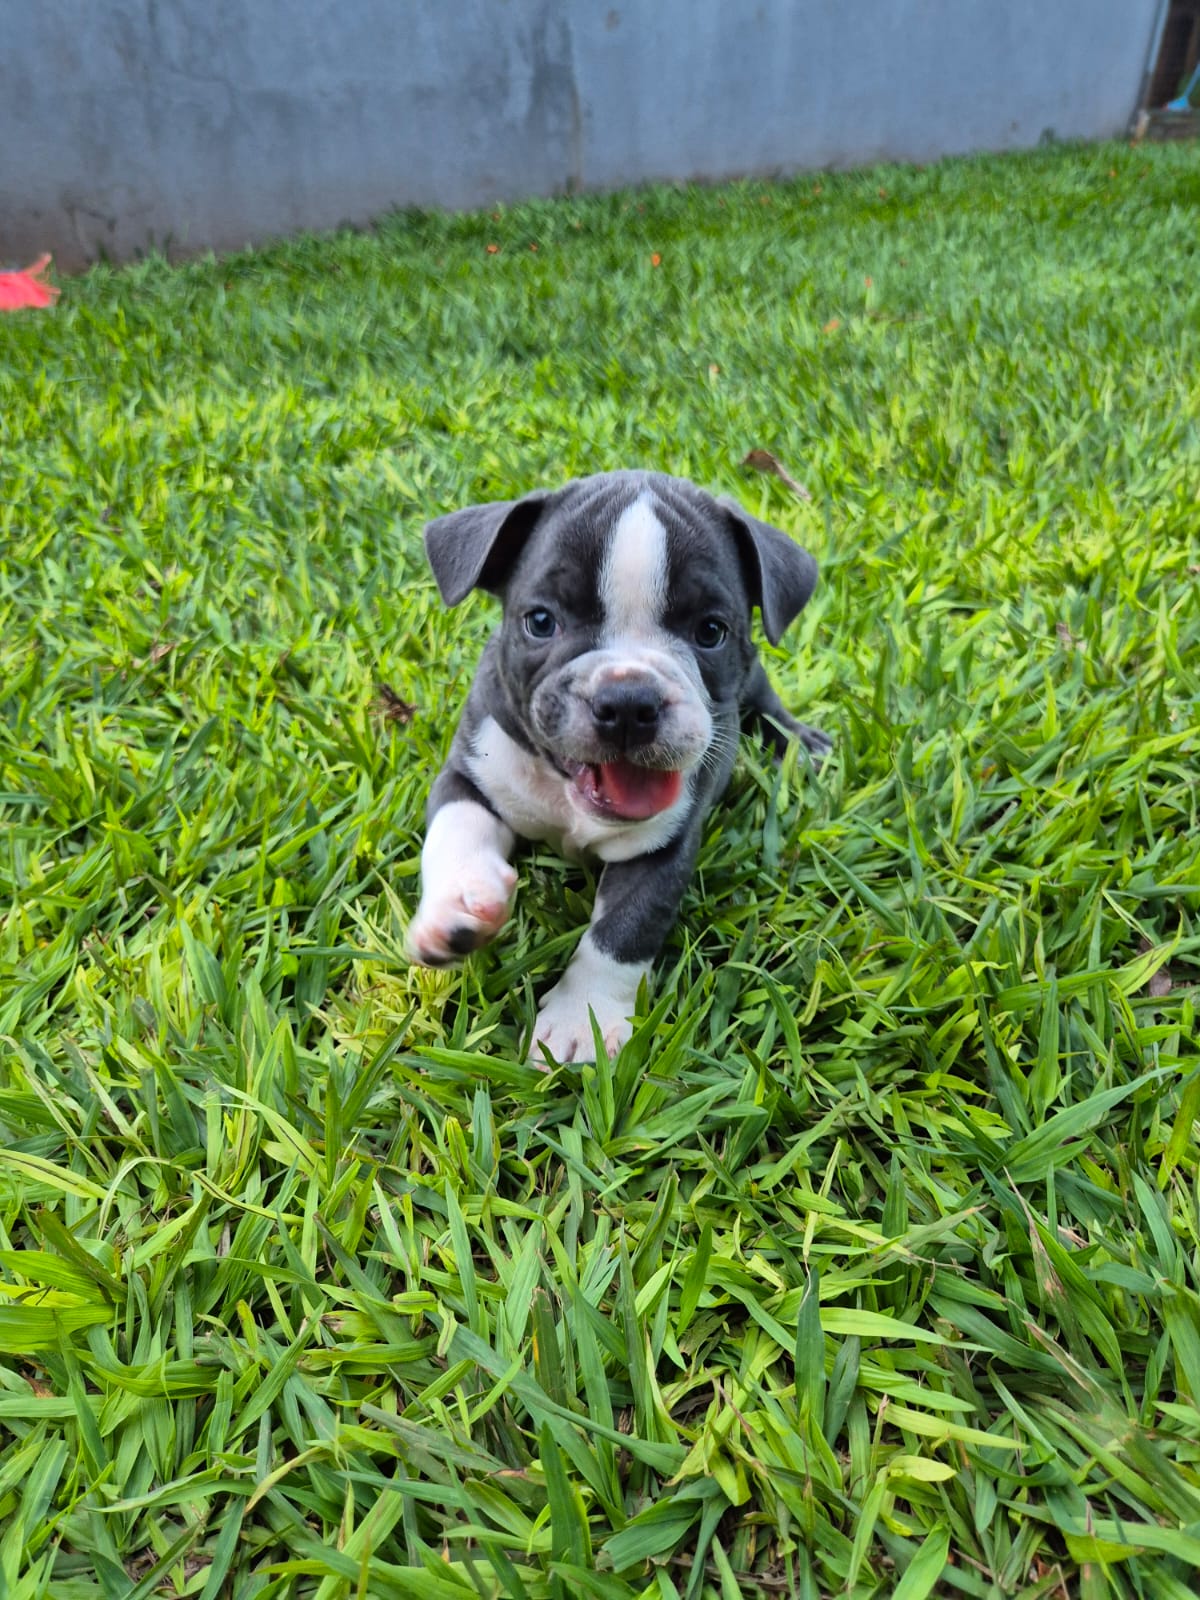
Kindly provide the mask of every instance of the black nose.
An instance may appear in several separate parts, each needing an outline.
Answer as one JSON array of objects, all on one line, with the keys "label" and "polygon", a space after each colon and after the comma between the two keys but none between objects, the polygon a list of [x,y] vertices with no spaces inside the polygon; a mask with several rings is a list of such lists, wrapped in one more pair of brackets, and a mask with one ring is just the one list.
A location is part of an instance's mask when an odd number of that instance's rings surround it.
[{"label": "black nose", "polygon": [[592,716],[597,731],[604,740],[623,749],[646,744],[654,740],[657,734],[662,704],[659,694],[644,684],[613,683],[602,688],[594,695],[591,704]]}]

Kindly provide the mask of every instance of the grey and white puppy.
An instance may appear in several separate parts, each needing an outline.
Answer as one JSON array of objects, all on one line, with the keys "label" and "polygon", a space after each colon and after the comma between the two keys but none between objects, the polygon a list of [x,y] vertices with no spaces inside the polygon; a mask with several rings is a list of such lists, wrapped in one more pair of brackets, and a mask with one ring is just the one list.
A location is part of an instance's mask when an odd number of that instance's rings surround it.
[{"label": "grey and white puppy", "polygon": [[570,857],[589,852],[604,863],[591,922],[562,978],[542,999],[533,1041],[535,1059],[579,1062],[595,1058],[589,1007],[610,1054],[628,1039],[637,991],[674,922],[694,865],[706,815],[729,781],[741,726],[755,726],[776,751],[796,737],[819,762],[831,742],[787,713],[768,680],[751,639],[751,611],[758,606],[767,638],[775,644],[811,595],[818,572],[813,558],[784,534],[683,480],[643,471],[599,474],[511,502],[472,506],[432,521],[424,531],[427,554],[442,597],[452,607],[478,587],[502,598],[504,619],[485,649],[445,766],[432,787],[421,865],[422,897],[409,931],[409,954],[425,965],[446,966],[493,938],[508,917],[517,876],[509,861],[516,839],[548,840]]}]

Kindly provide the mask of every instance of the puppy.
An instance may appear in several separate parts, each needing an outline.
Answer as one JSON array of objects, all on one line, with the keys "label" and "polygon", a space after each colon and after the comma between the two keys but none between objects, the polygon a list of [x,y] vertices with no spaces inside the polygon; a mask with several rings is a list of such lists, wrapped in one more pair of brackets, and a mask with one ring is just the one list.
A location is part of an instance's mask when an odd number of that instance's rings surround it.
[{"label": "puppy", "polygon": [[445,765],[432,787],[421,865],[422,894],[409,934],[410,955],[425,966],[447,966],[492,939],[508,918],[517,876],[510,862],[516,838],[547,840],[571,858],[588,851],[604,864],[591,922],[560,981],[541,1000],[532,1051],[538,1064],[595,1059],[591,1011],[610,1055],[629,1038],[636,995],[675,920],[696,859],[705,817],[731,778],[740,726],[755,726],[777,752],[795,737],[819,763],[831,741],[787,713],[768,680],[751,639],[751,610],[758,607],[767,638],[775,644],[813,592],[816,561],[783,533],[682,479],[634,470],[590,476],[516,501],[473,506],[436,519],[424,531],[428,558],[444,602],[454,607],[475,587],[501,597],[504,620],[485,648]]}]

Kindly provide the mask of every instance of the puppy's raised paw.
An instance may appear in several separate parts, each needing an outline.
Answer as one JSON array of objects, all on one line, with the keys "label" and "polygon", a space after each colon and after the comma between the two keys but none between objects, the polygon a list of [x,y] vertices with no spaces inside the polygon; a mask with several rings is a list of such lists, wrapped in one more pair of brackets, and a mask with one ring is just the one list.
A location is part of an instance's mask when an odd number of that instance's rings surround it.
[{"label": "puppy's raised paw", "polygon": [[508,862],[497,856],[493,861],[476,859],[464,870],[458,882],[424,894],[407,934],[407,949],[412,960],[429,967],[449,966],[490,941],[507,921],[518,874]]},{"label": "puppy's raised paw", "polygon": [[832,751],[834,747],[832,738],[819,729],[806,724],[797,722],[794,727],[795,738],[808,750],[814,766],[819,768]]}]

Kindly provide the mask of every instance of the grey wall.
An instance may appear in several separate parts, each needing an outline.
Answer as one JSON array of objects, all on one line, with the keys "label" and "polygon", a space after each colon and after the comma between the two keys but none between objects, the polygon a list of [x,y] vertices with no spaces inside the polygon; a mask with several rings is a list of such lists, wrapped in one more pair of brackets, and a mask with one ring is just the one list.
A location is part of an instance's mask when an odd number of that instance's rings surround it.
[{"label": "grey wall", "polygon": [[157,243],[175,252],[231,248],[293,230],[364,221],[396,205],[475,208],[502,199],[666,178],[712,178],[1035,145],[1042,137],[1095,138],[1123,133],[1136,106],[1161,0],[595,0],[76,0],[0,4],[0,261],[15,263],[49,248],[65,269],[106,254],[119,259]]}]

